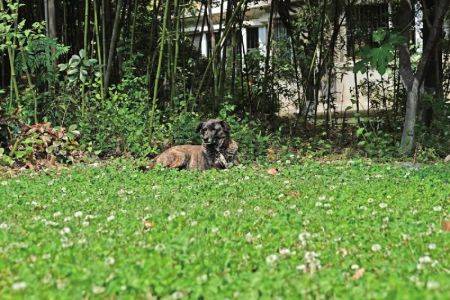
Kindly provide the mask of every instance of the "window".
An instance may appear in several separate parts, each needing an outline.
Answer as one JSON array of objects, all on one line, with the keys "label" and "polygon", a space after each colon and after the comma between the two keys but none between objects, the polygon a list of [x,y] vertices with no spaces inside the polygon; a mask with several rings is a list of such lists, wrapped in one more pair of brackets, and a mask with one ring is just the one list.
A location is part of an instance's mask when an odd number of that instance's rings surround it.
[{"label": "window", "polygon": [[352,56],[352,46],[355,45],[355,51],[366,45],[373,46],[372,34],[379,28],[389,28],[389,6],[386,2],[382,4],[357,5],[346,10],[347,30],[347,54]]},{"label": "window", "polygon": [[250,27],[246,29],[247,33],[247,51],[251,49],[258,49],[259,47],[259,31],[257,27]]},{"label": "window", "polygon": [[273,39],[276,41],[284,40],[288,38],[287,30],[286,28],[281,21],[282,20],[276,20],[274,21],[275,25],[273,29]]},{"label": "window", "polygon": [[292,47],[289,36],[287,30],[282,21],[278,19],[279,20],[274,20],[273,35],[273,42],[275,42],[275,46],[272,48],[273,54],[282,59],[288,61],[292,61],[293,56]]}]

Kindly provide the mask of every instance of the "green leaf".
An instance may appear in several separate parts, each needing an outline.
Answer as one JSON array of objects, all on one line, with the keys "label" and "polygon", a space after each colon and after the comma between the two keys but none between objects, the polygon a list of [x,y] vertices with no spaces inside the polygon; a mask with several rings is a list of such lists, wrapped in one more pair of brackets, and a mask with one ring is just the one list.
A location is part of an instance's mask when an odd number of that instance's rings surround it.
[{"label": "green leaf", "polygon": [[356,134],[358,137],[362,136],[364,133],[365,129],[362,127],[361,127],[357,129]]},{"label": "green leaf", "polygon": [[68,67],[68,65],[66,64],[59,64],[58,67],[60,72],[65,71]]},{"label": "green leaf", "polygon": [[384,28],[381,28],[373,32],[372,37],[374,42],[380,43],[386,38],[387,32]]},{"label": "green leaf", "polygon": [[361,61],[356,62],[354,66],[354,72],[356,73],[361,72],[359,73],[363,73],[367,72],[367,66],[365,61],[361,60]]},{"label": "green leaf", "polygon": [[66,73],[69,75],[73,75],[77,73],[78,73],[78,69],[71,69]]}]

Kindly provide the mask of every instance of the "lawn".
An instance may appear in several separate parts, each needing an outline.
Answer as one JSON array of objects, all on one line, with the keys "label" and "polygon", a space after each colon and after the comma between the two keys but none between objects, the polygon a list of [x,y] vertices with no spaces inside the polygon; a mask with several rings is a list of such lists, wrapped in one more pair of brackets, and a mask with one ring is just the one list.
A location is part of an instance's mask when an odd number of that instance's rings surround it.
[{"label": "lawn", "polygon": [[127,161],[103,166],[77,167],[57,172],[24,175],[11,179],[0,179],[0,294],[3,299],[29,298],[60,299],[108,298],[231,299],[326,299],[330,298],[361,299],[447,299],[450,294],[450,233],[443,230],[443,221],[449,219],[450,182],[450,164],[424,165],[417,169],[399,164],[377,164],[364,161],[323,163],[313,162],[281,166],[277,174],[268,174],[267,167],[238,167],[225,171],[190,172],[157,169],[143,174]]}]

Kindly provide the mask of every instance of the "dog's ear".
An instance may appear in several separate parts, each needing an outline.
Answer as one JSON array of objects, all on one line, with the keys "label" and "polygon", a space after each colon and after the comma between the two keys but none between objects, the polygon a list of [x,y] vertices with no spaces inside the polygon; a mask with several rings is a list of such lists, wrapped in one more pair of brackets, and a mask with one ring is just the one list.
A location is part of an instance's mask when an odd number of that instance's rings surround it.
[{"label": "dog's ear", "polygon": [[202,128],[204,124],[204,122],[200,122],[197,127],[196,130],[197,133],[199,133]]},{"label": "dog's ear", "polygon": [[220,121],[220,123],[223,129],[226,134],[230,134],[231,129],[227,122],[223,121]]}]

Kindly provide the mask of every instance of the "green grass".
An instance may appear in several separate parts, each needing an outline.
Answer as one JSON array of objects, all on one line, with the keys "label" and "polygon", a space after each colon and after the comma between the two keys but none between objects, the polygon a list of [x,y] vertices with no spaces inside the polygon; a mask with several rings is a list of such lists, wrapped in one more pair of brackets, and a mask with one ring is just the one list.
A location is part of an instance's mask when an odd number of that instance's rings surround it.
[{"label": "green grass", "polygon": [[[72,299],[97,298],[148,298],[152,295],[159,298],[225,299],[275,299],[335,298],[354,299],[443,299],[450,295],[450,234],[442,230],[441,222],[449,217],[450,181],[450,165],[428,165],[416,170],[398,165],[340,162],[330,164],[311,162],[282,168],[276,176],[267,174],[266,168],[246,167],[222,171],[195,172],[156,170],[144,174],[137,171],[128,163],[123,166],[117,163],[104,167],[77,167],[57,173],[21,176],[17,178],[0,180],[0,294],[2,299],[17,298]],[[361,278],[355,280],[351,277],[362,267],[365,271]]]}]

